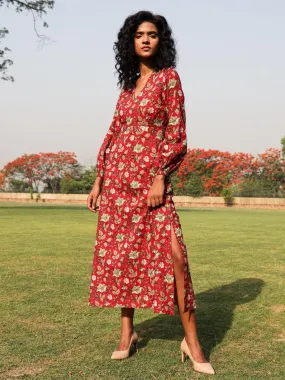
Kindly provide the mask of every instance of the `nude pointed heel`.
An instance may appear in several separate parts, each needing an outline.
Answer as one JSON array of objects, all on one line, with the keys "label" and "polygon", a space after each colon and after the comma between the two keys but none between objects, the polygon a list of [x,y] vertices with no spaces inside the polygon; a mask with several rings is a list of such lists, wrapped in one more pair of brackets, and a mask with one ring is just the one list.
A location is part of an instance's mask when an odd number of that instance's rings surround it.
[{"label": "nude pointed heel", "polygon": [[117,359],[115,360],[125,359],[129,357],[130,355],[130,350],[132,345],[134,345],[136,353],[137,351],[138,353],[138,336],[136,332],[134,331],[131,337],[130,343],[128,349],[124,350],[117,350],[112,353],[111,359]]},{"label": "nude pointed heel", "polygon": [[186,356],[189,356],[190,360],[192,361],[194,370],[195,370],[198,372],[204,373],[207,374],[215,374],[215,372],[213,368],[209,362],[205,362],[201,363],[195,361],[192,356],[190,352],[189,348],[185,339],[185,337],[181,343],[181,358],[182,362],[184,362],[186,358]]}]

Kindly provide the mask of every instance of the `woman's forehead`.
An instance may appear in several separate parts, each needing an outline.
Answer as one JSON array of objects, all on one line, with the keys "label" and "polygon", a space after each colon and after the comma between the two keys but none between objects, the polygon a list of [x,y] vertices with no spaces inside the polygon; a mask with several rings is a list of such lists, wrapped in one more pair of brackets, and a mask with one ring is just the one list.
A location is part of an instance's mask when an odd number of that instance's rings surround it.
[{"label": "woman's forehead", "polygon": [[153,23],[145,21],[146,22],[144,22],[138,26],[137,31],[138,32],[146,32],[153,31],[157,32],[157,27]]}]

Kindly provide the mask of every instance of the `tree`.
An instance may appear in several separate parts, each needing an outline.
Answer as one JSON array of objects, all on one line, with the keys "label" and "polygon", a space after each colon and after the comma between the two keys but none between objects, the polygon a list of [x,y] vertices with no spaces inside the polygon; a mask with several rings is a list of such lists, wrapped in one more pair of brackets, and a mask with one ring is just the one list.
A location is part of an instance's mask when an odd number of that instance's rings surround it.
[{"label": "tree", "polygon": [[5,189],[5,176],[3,172],[1,170],[0,173],[0,191],[4,191]]},{"label": "tree", "polygon": [[[24,11],[31,14],[33,18],[34,28],[37,36],[41,44],[44,44],[50,39],[44,35],[38,33],[36,22],[37,18],[42,18],[46,14],[48,9],[53,9],[55,0],[31,0],[33,1],[25,0],[20,1],[16,0],[0,0],[0,8],[5,5],[9,8],[14,7],[15,12],[20,13]],[[10,31],[4,26],[0,28],[0,71],[1,79],[8,81],[14,81],[13,77],[8,75],[7,72],[9,68],[13,63],[13,61],[6,57],[7,52],[12,51],[7,47],[1,48],[1,41]],[[47,23],[43,21],[43,27],[48,27]]]},{"label": "tree", "polygon": [[39,164],[41,176],[41,181],[48,185],[48,186],[52,188],[53,193],[58,193],[60,190],[60,179],[67,177],[74,178],[79,177],[82,170],[82,166],[78,162],[76,159],[76,154],[69,152],[63,152],[61,151],[57,153],[47,153],[43,154],[41,162]]},{"label": "tree", "polygon": [[60,192],[64,194],[74,194],[87,193],[87,192],[83,183],[81,182],[83,181],[78,181],[72,178],[63,178],[60,182]]},{"label": "tree", "polygon": [[92,189],[97,175],[96,170],[96,164],[95,166],[91,166],[90,168],[85,170],[82,176],[81,181],[83,183],[84,187],[86,190],[86,192],[90,192]]},{"label": "tree", "polygon": [[[224,188],[228,187],[234,183],[239,183],[244,176],[250,175],[258,169],[257,162],[251,154],[222,152],[218,150],[189,149],[182,164],[179,168],[177,175],[179,179],[177,187],[185,189],[186,187],[186,183],[190,180],[191,191],[193,191],[193,183],[191,183],[193,174],[200,176],[202,183],[200,186],[204,188],[204,195],[219,196]],[[196,178],[194,184],[196,188],[195,193],[199,188]]]},{"label": "tree", "polygon": [[27,182],[20,180],[14,179],[12,178],[9,182],[9,184],[8,191],[13,192],[24,192],[29,189],[29,184]]},{"label": "tree", "polygon": [[54,193],[59,192],[59,184],[61,179],[69,176],[71,178],[76,177],[80,170],[81,166],[76,159],[76,153],[59,151],[58,153],[43,153],[24,155],[8,163],[2,170],[7,180],[15,179],[25,181],[32,187],[38,191],[41,184],[48,186],[52,189]]},{"label": "tree", "polygon": [[37,168],[40,157],[40,155],[36,154],[29,154],[31,155],[24,154],[23,156],[19,157],[5,165],[2,171],[6,179],[9,183],[12,179],[16,179],[21,181],[25,181],[32,187],[36,188],[37,190],[41,180],[40,174]]},{"label": "tree", "polygon": [[284,160],[285,158],[285,136],[281,139],[281,143],[282,147],[281,149],[282,151],[282,156]]},{"label": "tree", "polygon": [[280,149],[274,148],[269,148],[263,153],[258,155],[259,165],[260,166],[259,170],[259,174],[258,178],[263,181],[266,185],[266,189],[271,189],[272,195],[270,195],[275,197],[284,192],[285,178],[285,160],[281,157],[281,153]]},{"label": "tree", "polygon": [[184,194],[188,196],[191,196],[195,198],[201,197],[203,195],[204,189],[203,181],[201,177],[201,176],[194,172],[195,173],[191,173],[191,175],[189,179],[185,182],[184,187]]},{"label": "tree", "polygon": [[60,192],[65,193],[63,194],[74,193],[89,193],[93,187],[96,177],[96,166],[92,166],[88,169],[84,168],[84,173],[78,175],[76,179],[69,177],[71,176],[66,176],[66,177],[60,180]]}]

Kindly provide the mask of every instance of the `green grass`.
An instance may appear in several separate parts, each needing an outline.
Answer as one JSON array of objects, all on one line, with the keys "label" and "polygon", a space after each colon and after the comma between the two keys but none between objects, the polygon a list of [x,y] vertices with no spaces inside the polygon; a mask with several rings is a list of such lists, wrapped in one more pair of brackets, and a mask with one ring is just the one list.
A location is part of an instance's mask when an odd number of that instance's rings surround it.
[{"label": "green grass", "polygon": [[[101,379],[106,380],[121,379],[198,379],[206,376],[194,372],[189,360],[181,364],[179,349],[183,334],[179,316],[155,315],[151,309],[137,309],[135,315],[135,325],[140,337],[139,353],[123,361],[111,361],[110,356],[117,344],[120,332],[120,309],[94,308],[88,306],[89,287],[95,237],[97,216],[81,206],[69,206],[10,203],[0,203],[0,230],[1,246],[0,275],[0,322],[1,326],[0,359],[0,379]],[[285,212],[281,210],[212,209],[179,209],[184,238],[187,245],[191,272],[198,305],[196,311],[200,340],[207,356],[216,370],[216,379],[285,379],[284,356],[285,331],[284,316]]]}]

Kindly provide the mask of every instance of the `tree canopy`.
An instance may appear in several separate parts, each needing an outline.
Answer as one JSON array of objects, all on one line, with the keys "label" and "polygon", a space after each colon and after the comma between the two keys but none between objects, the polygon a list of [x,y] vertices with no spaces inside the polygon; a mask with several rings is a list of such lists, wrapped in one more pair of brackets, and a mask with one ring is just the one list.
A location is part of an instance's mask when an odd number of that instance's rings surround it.
[{"label": "tree canopy", "polygon": [[36,154],[26,154],[6,164],[2,171],[2,175],[4,175],[6,180],[10,181],[14,179],[26,182],[28,185],[33,187],[37,192],[39,190],[40,183],[50,187],[54,192],[59,192],[59,184],[61,179],[71,177],[71,178],[76,177],[77,172],[81,170],[81,166],[77,161],[75,153],[60,151],[56,153],[45,153],[41,152]]},{"label": "tree canopy", "polygon": [[[37,30],[37,18],[42,19],[43,27],[48,27],[48,24],[43,20],[43,16],[47,13],[48,10],[53,8],[55,1],[53,0],[36,0],[32,1],[22,0],[23,1],[15,0],[0,0],[0,8],[5,6],[13,10],[18,13],[25,11],[31,14],[34,24],[34,28],[38,38],[41,43],[44,43],[49,39],[44,35],[39,34]],[[0,25],[0,76],[2,80],[10,81],[14,81],[14,77],[8,74],[9,67],[13,64],[13,60],[7,57],[7,53],[11,51],[7,46],[2,47],[3,41],[2,41],[9,32],[8,26]]]}]

